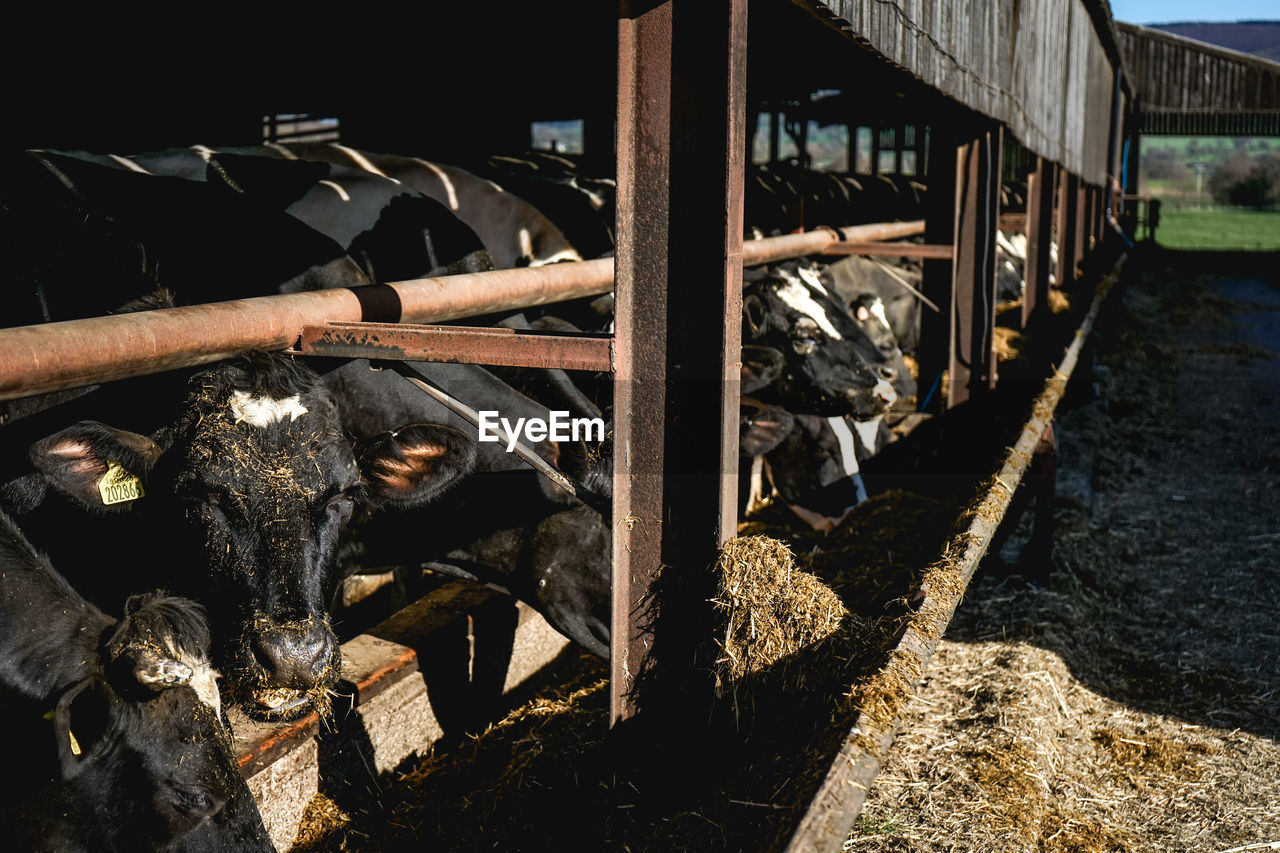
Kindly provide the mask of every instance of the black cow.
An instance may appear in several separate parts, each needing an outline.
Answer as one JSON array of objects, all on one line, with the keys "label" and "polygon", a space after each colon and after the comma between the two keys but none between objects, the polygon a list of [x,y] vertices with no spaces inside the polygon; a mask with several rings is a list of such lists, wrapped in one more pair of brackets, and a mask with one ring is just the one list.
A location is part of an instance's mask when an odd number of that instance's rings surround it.
[{"label": "black cow", "polygon": [[207,183],[212,189],[241,196],[270,213],[281,211],[334,241],[357,263],[370,281],[384,282],[492,269],[492,261],[476,234],[441,203],[375,171],[355,167],[349,160],[345,163],[302,162],[280,146],[212,150],[202,145],[122,156],[72,152],[66,155],[122,170]]},{"label": "black cow", "polygon": [[12,326],[101,315],[165,286],[179,304],[193,304],[285,292],[367,284],[369,280],[339,244],[292,217],[211,184],[114,168],[53,152],[35,151],[4,155],[0,160],[0,229],[12,248],[8,255],[8,288],[3,325]]},{"label": "black cow", "polygon": [[[77,423],[33,444],[30,454],[35,471],[8,483],[0,498],[22,521],[30,536],[67,565],[87,568],[76,580],[92,599],[110,598],[126,575],[136,588],[162,584],[204,602],[215,627],[216,661],[229,682],[229,696],[260,718],[289,718],[321,699],[337,679],[340,658],[326,610],[336,583],[335,558],[340,534],[357,505],[410,507],[432,499],[473,468],[474,444],[464,433],[438,424],[415,424],[353,444],[344,434],[331,394],[312,370],[282,355],[258,353],[216,366],[191,378],[189,392],[153,437],[117,430],[95,421]],[[128,551],[117,572],[87,571],[104,543],[127,543]],[[65,536],[70,512],[84,535]]]},{"label": "black cow", "polygon": [[[193,602],[158,592],[128,598],[123,619],[115,620],[80,596],[22,534],[9,516],[0,513],[0,717],[5,723],[10,782],[0,810],[10,845],[33,850],[272,850],[260,817],[237,767],[221,715],[217,676],[209,664],[210,636],[202,609]],[[235,802],[234,815],[221,815],[226,803]]]}]

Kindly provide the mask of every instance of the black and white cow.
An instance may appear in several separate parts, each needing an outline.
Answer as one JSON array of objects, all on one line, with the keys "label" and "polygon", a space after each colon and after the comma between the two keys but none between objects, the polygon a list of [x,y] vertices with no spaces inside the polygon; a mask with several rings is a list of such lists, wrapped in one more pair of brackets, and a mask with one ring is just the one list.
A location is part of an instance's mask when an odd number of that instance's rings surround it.
[{"label": "black and white cow", "polygon": [[421,158],[369,152],[334,143],[288,143],[268,146],[281,156],[354,168],[414,190],[440,203],[471,228],[487,250],[496,268],[510,268],[582,260],[582,256],[556,225],[531,204],[495,183],[456,166],[428,161]]},{"label": "black and white cow", "polygon": [[824,285],[854,311],[863,310],[873,314],[881,315],[899,348],[905,353],[913,354],[918,350],[920,332],[921,300],[910,288],[921,290],[921,274],[917,270],[889,262],[881,262],[857,256],[850,256],[823,266],[820,275]]},{"label": "black and white cow", "polygon": [[[430,501],[467,473],[474,464],[474,442],[461,432],[438,424],[414,424],[353,444],[345,435],[331,394],[313,371],[283,355],[257,353],[198,372],[163,428],[148,437],[89,421],[70,426],[33,444],[30,453],[33,471],[8,483],[0,495],[6,508],[18,515],[31,538],[68,566],[84,567],[74,579],[90,598],[110,600],[126,576],[137,589],[160,584],[203,602],[215,628],[216,662],[228,681],[229,696],[259,718],[288,718],[322,699],[338,677],[340,657],[327,612],[336,580],[335,558],[340,536],[357,505],[407,507]],[[113,544],[124,550],[115,572],[89,571],[102,547]],[[83,535],[65,536],[70,523]]]},{"label": "black and white cow", "polygon": [[[10,847],[34,850],[273,850],[233,755],[230,735],[223,726],[216,672],[210,666],[210,634],[202,608],[190,601],[158,592],[128,598],[122,620],[114,619],[80,596],[24,536],[8,515],[0,514],[0,720],[4,721],[10,782],[0,809]],[[234,815],[221,814],[229,801],[235,803]],[[93,569],[101,571],[106,561],[100,555]]]},{"label": "black and white cow", "polygon": [[868,311],[850,315],[822,282],[816,269],[801,260],[745,272],[743,303],[743,343],[768,347],[783,354],[785,367],[776,383],[756,395],[764,402],[775,402],[790,411],[824,415],[849,415],[860,421],[882,416],[900,395],[895,386],[909,388],[910,377],[898,347],[885,345],[891,337],[882,315]]},{"label": "black and white cow", "polygon": [[178,304],[194,304],[285,292],[367,284],[369,280],[338,243],[290,216],[208,183],[134,172],[51,152],[34,151],[5,154],[0,162],[4,182],[0,189],[0,228],[9,242],[7,308],[0,325],[12,326],[101,315],[163,287],[169,288]]},{"label": "black and white cow", "polygon": [[68,151],[69,156],[141,174],[181,178],[207,184],[224,192],[241,196],[268,211],[280,211],[335,241],[358,265],[371,282],[385,282],[492,269],[493,263],[477,235],[442,203],[379,171],[360,168],[352,162],[305,162],[289,155],[289,150],[279,146],[222,149],[195,146],[120,156]]}]

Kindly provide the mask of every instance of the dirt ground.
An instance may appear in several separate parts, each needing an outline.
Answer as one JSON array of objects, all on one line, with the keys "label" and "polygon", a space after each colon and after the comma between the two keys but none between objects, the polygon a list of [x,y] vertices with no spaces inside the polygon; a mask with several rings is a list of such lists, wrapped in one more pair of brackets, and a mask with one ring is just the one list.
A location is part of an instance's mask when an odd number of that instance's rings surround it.
[{"label": "dirt ground", "polygon": [[1123,288],[1105,311],[1096,337],[1093,382],[1060,409],[1056,423],[1060,456],[1056,538],[1048,586],[1032,586],[1013,570],[1018,537],[979,571],[930,667],[845,851],[1233,851],[1280,850],[1280,357],[1280,258],[1160,252],[1151,248],[1130,255]]}]

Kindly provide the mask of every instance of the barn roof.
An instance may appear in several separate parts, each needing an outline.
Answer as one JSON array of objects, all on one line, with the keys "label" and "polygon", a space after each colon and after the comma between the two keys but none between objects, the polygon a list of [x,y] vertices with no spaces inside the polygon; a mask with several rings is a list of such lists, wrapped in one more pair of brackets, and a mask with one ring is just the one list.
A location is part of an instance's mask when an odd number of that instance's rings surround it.
[{"label": "barn roof", "polygon": [[1140,103],[1141,131],[1150,134],[1280,135],[1280,63],[1162,31],[1126,23],[1116,23],[1125,67]]},{"label": "barn roof", "polygon": [[1108,0],[979,0],[963,5],[920,0],[797,0],[850,37],[869,46],[923,82],[969,108],[1003,122],[1025,147],[1059,163],[1092,184],[1105,183],[1108,139],[1114,96],[1123,96],[1123,84],[1116,85],[1120,57]]}]

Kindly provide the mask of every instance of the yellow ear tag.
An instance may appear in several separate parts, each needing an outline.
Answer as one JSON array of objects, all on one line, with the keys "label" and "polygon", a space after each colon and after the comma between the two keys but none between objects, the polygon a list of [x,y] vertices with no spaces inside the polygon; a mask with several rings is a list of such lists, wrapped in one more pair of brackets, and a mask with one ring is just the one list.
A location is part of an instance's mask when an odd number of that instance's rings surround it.
[{"label": "yellow ear tag", "polygon": [[70,742],[70,746],[73,753],[77,757],[81,755],[81,748],[73,733],[68,730],[68,734]]},{"label": "yellow ear tag", "polygon": [[140,479],[124,469],[115,460],[108,460],[108,470],[99,482],[99,491],[104,505],[110,505],[135,500],[145,495]]}]

